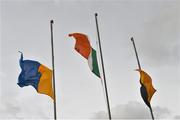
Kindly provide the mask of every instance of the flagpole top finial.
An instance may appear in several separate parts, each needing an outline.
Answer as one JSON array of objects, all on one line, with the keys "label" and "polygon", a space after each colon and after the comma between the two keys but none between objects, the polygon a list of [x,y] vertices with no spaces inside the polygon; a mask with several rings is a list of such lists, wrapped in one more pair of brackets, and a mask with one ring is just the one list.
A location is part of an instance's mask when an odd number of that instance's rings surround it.
[{"label": "flagpole top finial", "polygon": [[72,37],[72,34],[67,35],[70,37]]},{"label": "flagpole top finial", "polygon": [[50,23],[54,23],[54,21],[52,20],[50,20]]},{"label": "flagpole top finial", "polygon": [[22,54],[21,50],[20,52],[19,50],[18,52]]},{"label": "flagpole top finial", "polygon": [[98,16],[98,13],[95,13],[95,16]]},{"label": "flagpole top finial", "polygon": [[134,41],[133,37],[131,37],[131,41]]}]

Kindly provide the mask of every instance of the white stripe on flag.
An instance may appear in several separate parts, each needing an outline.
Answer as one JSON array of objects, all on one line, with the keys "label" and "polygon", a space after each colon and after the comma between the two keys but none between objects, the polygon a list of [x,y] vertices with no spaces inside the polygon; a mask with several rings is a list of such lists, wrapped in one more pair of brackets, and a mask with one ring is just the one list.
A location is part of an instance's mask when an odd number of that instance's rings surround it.
[{"label": "white stripe on flag", "polygon": [[92,48],[88,58],[88,64],[92,72],[93,68],[93,64],[92,53]]}]

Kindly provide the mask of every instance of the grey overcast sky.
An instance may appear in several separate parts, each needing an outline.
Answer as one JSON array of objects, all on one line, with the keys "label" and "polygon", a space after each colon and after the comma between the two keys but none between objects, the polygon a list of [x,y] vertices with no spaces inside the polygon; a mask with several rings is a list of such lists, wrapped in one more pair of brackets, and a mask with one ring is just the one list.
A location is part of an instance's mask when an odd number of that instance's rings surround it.
[{"label": "grey overcast sky", "polygon": [[18,76],[20,72],[19,61],[20,55],[18,51],[23,51],[25,59],[31,59],[36,60],[51,68],[50,26],[49,23],[50,19],[54,19],[55,67],[56,71],[57,117],[63,119],[79,119],[106,118],[107,108],[105,102],[101,81],[90,71],[86,60],[77,53],[74,49],[74,39],[68,37],[68,34],[74,32],[81,32],[87,34],[90,39],[91,44],[97,51],[97,44],[96,46],[97,37],[94,14],[96,11],[99,15],[98,18],[100,30],[107,82],[108,89],[113,118],[143,119],[150,118],[149,110],[143,101],[140,95],[139,73],[135,71],[137,64],[130,37],[134,37],[141,62],[142,68],[151,75],[154,86],[157,90],[152,99],[151,104],[154,110],[154,114],[155,118],[172,119],[180,119],[180,49],[180,0],[89,0],[85,1],[81,0],[0,0],[0,46],[1,44],[0,53],[0,119],[49,119],[53,118],[53,102],[50,97],[36,93],[35,89],[30,86],[21,88],[17,84]]}]

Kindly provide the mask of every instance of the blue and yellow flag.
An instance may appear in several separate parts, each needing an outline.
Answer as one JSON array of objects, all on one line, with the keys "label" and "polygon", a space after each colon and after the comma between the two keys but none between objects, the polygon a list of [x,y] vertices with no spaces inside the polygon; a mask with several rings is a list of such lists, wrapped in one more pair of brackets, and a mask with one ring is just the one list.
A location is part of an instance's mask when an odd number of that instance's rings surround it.
[{"label": "blue and yellow flag", "polygon": [[21,52],[21,57],[19,63],[22,70],[20,74],[18,79],[18,83],[17,84],[21,87],[32,85],[36,90],[38,93],[45,94],[49,96],[53,99],[54,99],[53,89],[52,84],[52,70],[51,70],[45,66],[36,61],[30,60],[23,60],[23,55]]},{"label": "blue and yellow flag", "polygon": [[153,95],[156,91],[156,88],[155,90],[152,84],[152,80],[150,76],[144,71],[139,69],[136,70],[139,71],[140,75],[140,80],[141,88],[140,89],[141,95],[146,105],[150,108],[151,108],[151,106],[150,102]]}]

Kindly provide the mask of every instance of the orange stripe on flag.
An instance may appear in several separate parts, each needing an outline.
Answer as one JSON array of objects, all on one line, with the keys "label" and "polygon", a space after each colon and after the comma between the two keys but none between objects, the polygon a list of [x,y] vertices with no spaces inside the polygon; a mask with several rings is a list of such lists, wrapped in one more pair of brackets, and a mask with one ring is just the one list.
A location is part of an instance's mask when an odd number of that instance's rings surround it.
[{"label": "orange stripe on flag", "polygon": [[88,59],[89,56],[91,51],[91,46],[87,36],[83,34],[79,33],[72,33],[74,34],[69,34],[70,38],[72,36],[76,39],[75,50],[81,54],[81,55],[87,59]]}]

